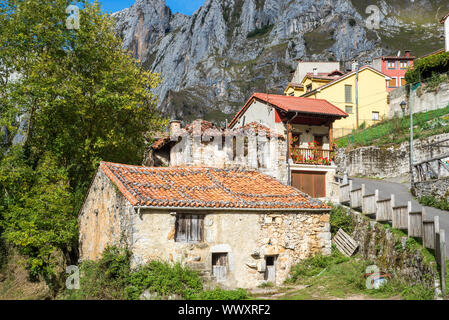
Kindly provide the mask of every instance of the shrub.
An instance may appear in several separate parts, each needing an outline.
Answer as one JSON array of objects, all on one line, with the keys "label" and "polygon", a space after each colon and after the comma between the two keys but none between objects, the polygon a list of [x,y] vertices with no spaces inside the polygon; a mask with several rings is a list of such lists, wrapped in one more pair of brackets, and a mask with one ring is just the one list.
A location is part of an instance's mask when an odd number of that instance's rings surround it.
[{"label": "shrub", "polygon": [[272,24],[266,24],[260,28],[256,28],[256,29],[248,33],[247,38],[253,38],[257,36],[262,36],[272,31],[274,25]]},{"label": "shrub", "polygon": [[151,293],[156,293],[160,296],[166,296],[174,294],[182,296],[185,299],[189,299],[202,291],[202,283],[198,273],[182,266],[178,263],[172,266],[169,263],[157,261],[152,261],[144,266],[139,268],[130,275],[129,284],[126,289],[126,297],[129,299],[139,299],[139,297],[147,288]]},{"label": "shrub", "polygon": [[294,283],[302,277],[309,277],[316,276],[326,268],[332,265],[339,264],[350,260],[338,251],[334,249],[330,256],[325,256],[320,254],[306,259],[292,268],[290,278],[286,281]]},{"label": "shrub", "polygon": [[127,250],[114,247],[109,247],[105,249],[102,258],[98,261],[85,261],[80,266],[80,290],[66,290],[63,294],[64,298],[72,300],[118,300],[126,298],[124,288],[126,287],[128,279],[130,275],[130,254]]},{"label": "shrub", "polygon": [[331,232],[333,237],[336,234],[340,228],[346,232],[346,233],[350,234],[353,232],[354,228],[354,222],[352,216],[348,214],[344,208],[340,206],[334,206],[331,212],[330,216]]},{"label": "shrub", "polygon": [[449,72],[449,52],[444,53],[416,60],[412,69],[408,70],[405,76],[407,83],[416,83],[421,81],[424,79],[431,78],[433,74],[438,73],[444,73]]},{"label": "shrub", "polygon": [[439,199],[433,196],[424,196],[420,198],[419,199],[419,203],[425,206],[433,207],[437,208],[441,210],[449,211],[449,202],[448,200],[443,198],[441,199]]}]

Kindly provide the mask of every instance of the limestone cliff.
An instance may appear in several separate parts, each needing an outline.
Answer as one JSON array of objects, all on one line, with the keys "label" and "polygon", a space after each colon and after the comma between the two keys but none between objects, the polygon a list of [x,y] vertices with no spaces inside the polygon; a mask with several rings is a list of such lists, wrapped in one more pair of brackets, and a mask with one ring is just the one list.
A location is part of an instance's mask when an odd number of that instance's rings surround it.
[{"label": "limestone cliff", "polygon": [[[281,93],[291,78],[290,71],[294,69],[297,59],[337,60],[347,65],[354,59],[367,64],[373,57],[383,54],[396,54],[398,50],[410,49],[419,55],[444,47],[440,37],[442,30],[438,21],[449,9],[449,3],[445,0],[402,0],[398,1],[336,0],[206,0],[203,6],[191,16],[171,13],[164,0],[137,0],[134,6],[113,14],[117,21],[117,31],[123,38],[125,48],[130,50],[141,60],[145,67],[162,74],[164,81],[156,91],[160,98],[160,109],[172,118],[184,120],[200,117],[218,122],[230,117],[254,91]],[[367,28],[367,18],[373,15],[365,12],[369,4],[379,7],[380,29]]]}]

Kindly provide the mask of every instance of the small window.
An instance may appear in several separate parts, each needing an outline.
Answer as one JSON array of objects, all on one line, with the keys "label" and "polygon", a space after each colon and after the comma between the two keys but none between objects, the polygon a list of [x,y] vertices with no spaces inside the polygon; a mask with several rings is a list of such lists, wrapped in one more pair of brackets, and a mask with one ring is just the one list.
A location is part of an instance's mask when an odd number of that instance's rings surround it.
[{"label": "small window", "polygon": [[353,112],[353,107],[351,106],[345,106],[345,110],[347,114],[352,114]]},{"label": "small window", "polygon": [[397,79],[398,78],[394,77],[392,79],[388,81],[388,87],[391,88],[396,88],[397,86]]},{"label": "small window", "polygon": [[307,92],[313,91],[312,90],[312,84],[311,84],[307,85],[306,89],[307,87]]},{"label": "small window", "polygon": [[346,103],[350,103],[354,102],[352,100],[352,85],[345,85],[345,101]]},{"label": "small window", "polygon": [[403,69],[407,69],[408,67],[408,61],[401,61],[400,64],[400,68]]},{"label": "small window", "polygon": [[215,276],[217,281],[221,281],[226,280],[228,267],[228,254],[226,253],[212,253],[212,270],[213,276]]},{"label": "small window", "polygon": [[372,115],[372,120],[375,121],[379,121],[379,112],[374,112],[373,110]]},{"label": "small window", "polygon": [[176,232],[175,241],[180,242],[195,243],[204,241],[203,240],[204,216],[205,215],[177,214],[176,219]]},{"label": "small window", "polygon": [[396,69],[396,61],[388,61],[388,69]]},{"label": "small window", "polygon": [[405,78],[401,77],[400,79],[401,87],[406,85],[406,81]]}]

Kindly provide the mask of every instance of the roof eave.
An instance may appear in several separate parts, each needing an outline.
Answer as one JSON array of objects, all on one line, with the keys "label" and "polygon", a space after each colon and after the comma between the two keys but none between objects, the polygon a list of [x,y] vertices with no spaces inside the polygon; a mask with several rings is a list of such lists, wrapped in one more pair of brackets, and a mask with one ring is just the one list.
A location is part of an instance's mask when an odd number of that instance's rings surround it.
[{"label": "roof eave", "polygon": [[231,211],[254,212],[267,211],[272,212],[274,211],[279,212],[327,212],[331,211],[331,208],[242,208],[224,207],[226,208],[220,207],[177,207],[155,206],[140,206],[136,205],[133,209],[156,210],[166,210],[171,211],[175,210],[196,211]]}]

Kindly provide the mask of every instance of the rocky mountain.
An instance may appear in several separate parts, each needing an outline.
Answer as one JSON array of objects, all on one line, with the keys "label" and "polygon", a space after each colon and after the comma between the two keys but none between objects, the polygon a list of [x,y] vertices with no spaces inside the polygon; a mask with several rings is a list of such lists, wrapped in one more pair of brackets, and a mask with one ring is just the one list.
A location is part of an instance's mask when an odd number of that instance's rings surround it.
[{"label": "rocky mountain", "polygon": [[[137,0],[133,6],[114,14],[118,33],[123,37],[124,48],[130,50],[142,62],[145,67],[161,74],[164,80],[156,91],[160,98],[160,109],[173,119],[189,120],[199,117],[219,123],[229,118],[238,110],[254,91],[276,93],[282,93],[291,76],[298,59],[311,60],[341,61],[344,69],[356,58],[360,63],[368,63],[373,57],[383,54],[396,54],[398,50],[411,49],[418,56],[444,47],[440,37],[443,32],[439,20],[449,9],[449,4],[447,0],[287,0],[205,0],[205,4],[191,16],[171,12],[164,0]],[[370,22],[378,16],[378,29],[370,28]],[[369,5],[375,5],[374,11],[366,11]]]}]

